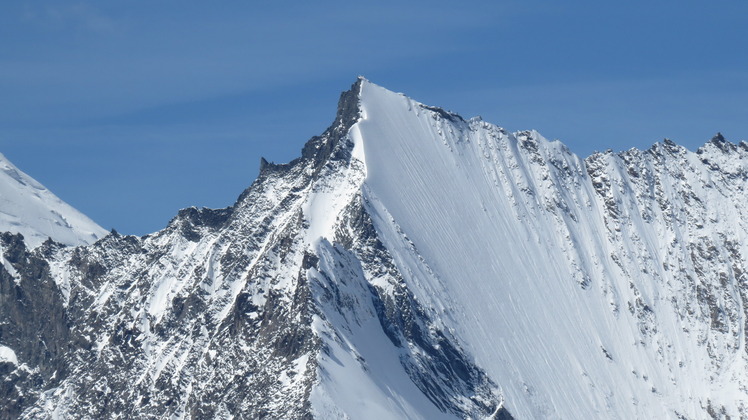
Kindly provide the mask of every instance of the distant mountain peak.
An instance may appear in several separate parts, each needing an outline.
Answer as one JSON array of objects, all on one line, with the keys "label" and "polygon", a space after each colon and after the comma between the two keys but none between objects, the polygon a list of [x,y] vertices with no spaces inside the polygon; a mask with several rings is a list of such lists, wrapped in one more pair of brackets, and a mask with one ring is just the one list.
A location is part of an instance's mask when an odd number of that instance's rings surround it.
[{"label": "distant mountain peak", "polygon": [[45,187],[30,176],[20,170],[4,156],[0,153],[0,231],[7,231],[22,234],[27,245],[32,248],[39,246],[48,238],[66,245],[87,245],[106,235],[106,231],[89,218],[61,200]]}]

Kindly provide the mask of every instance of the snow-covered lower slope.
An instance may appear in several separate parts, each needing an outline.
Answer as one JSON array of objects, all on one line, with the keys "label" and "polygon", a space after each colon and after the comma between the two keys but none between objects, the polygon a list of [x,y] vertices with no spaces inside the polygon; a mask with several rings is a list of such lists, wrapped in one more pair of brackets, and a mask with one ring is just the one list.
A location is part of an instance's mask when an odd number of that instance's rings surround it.
[{"label": "snow-covered lower slope", "polygon": [[307,142],[300,158],[284,165],[262,161],[259,178],[228,209],[184,209],[161,231],[141,238],[112,234],[90,246],[71,248],[48,242],[30,251],[16,235],[0,233],[0,351],[0,417],[43,418],[347,418],[351,419],[700,418],[748,417],[745,331],[748,326],[747,221],[748,143],[735,145],[718,136],[694,153],[665,140],[646,151],[609,152],[580,159],[559,142],[550,142],[535,132],[509,133],[494,125],[430,107],[360,79],[341,98],[333,126]]},{"label": "snow-covered lower slope", "polygon": [[60,199],[42,185],[16,167],[4,156],[0,153],[0,232],[5,231],[22,234],[27,244],[31,247],[37,247],[50,237],[57,242],[73,246],[90,244],[106,235],[106,231],[90,219]]}]

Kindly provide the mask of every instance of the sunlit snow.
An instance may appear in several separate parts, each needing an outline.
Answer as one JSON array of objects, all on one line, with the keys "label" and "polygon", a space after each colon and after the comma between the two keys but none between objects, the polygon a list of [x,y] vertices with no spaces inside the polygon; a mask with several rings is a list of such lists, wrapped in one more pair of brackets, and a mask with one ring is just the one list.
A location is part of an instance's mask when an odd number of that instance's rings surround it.
[{"label": "sunlit snow", "polygon": [[0,153],[0,231],[6,231],[23,234],[26,244],[32,248],[39,246],[48,238],[64,244],[73,246],[89,244],[104,236],[107,232],[87,217],[61,200],[39,183],[16,167]]}]

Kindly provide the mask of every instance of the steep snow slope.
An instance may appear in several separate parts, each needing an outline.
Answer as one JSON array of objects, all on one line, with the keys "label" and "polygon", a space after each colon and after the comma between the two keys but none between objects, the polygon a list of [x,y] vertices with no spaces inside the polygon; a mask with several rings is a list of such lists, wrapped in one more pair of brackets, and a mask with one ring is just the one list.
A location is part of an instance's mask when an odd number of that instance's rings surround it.
[{"label": "steep snow slope", "polygon": [[90,244],[108,233],[90,219],[62,201],[51,192],[32,178],[18,169],[4,156],[0,153],[0,232],[5,231],[22,234],[30,247],[37,247],[50,237],[55,241],[68,245],[79,245]]},{"label": "steep snow slope", "polygon": [[[702,417],[709,411],[746,416],[746,290],[745,279],[748,227],[745,189],[748,164],[748,148],[744,142],[737,146],[718,137],[694,154],[667,141],[647,151],[598,154],[584,162],[556,141],[551,143],[535,132],[508,133],[478,119],[469,120],[429,107],[370,83],[363,83],[361,95],[362,120],[354,129],[364,146],[367,176],[362,190],[384,246],[393,252],[408,285],[417,297],[464,340],[477,361],[502,388],[508,409],[518,418],[633,418]],[[423,261],[434,270],[431,276],[414,275]],[[413,243],[413,250],[402,249],[403,234]]]}]

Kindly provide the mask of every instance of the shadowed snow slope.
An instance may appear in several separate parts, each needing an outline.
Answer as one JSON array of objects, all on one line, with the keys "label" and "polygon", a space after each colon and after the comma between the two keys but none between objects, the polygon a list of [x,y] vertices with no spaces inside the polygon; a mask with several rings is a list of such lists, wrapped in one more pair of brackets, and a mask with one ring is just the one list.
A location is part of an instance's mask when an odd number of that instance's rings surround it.
[{"label": "shadowed snow slope", "polygon": [[32,178],[18,169],[0,153],[0,231],[7,231],[22,234],[27,244],[31,247],[37,247],[48,238],[67,245],[87,245],[106,235],[106,231],[90,219],[62,201],[51,192]]}]

